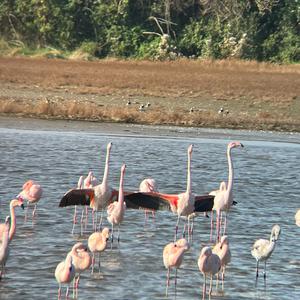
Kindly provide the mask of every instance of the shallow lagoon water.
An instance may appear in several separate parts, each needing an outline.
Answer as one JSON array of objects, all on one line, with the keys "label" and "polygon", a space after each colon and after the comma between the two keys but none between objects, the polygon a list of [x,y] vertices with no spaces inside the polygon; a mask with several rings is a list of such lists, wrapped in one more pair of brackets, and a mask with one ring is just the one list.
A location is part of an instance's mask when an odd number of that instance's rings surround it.
[{"label": "shallow lagoon water", "polygon": [[[300,228],[295,225],[294,216],[300,205],[299,192],[300,136],[286,134],[206,130],[176,129],[175,133],[162,134],[155,126],[151,134],[141,134],[141,127],[131,127],[119,133],[100,130],[44,129],[38,126],[34,128],[0,128],[0,167],[0,218],[2,223],[8,213],[9,201],[16,196],[25,180],[34,179],[44,187],[44,195],[38,205],[37,215],[33,223],[30,219],[24,224],[24,212],[17,208],[17,232],[11,244],[10,256],[6,266],[7,274],[0,283],[0,299],[55,299],[57,295],[57,284],[54,277],[55,268],[77,240],[86,243],[92,225],[81,238],[77,226],[75,235],[71,235],[73,208],[59,208],[58,204],[63,194],[69,189],[76,186],[78,178],[92,170],[98,178],[102,178],[105,158],[106,144],[112,140],[110,183],[114,188],[118,186],[121,164],[126,162],[125,190],[137,190],[141,179],[151,176],[156,179],[160,192],[175,193],[184,191],[186,187],[187,146],[193,142],[194,148],[192,160],[192,186],[195,193],[202,194],[218,188],[220,181],[227,179],[226,145],[230,140],[238,138],[245,146],[244,150],[236,149],[232,150],[235,173],[234,198],[239,204],[230,211],[228,232],[233,261],[228,265],[224,289],[215,289],[210,299],[300,299],[300,255],[299,240]],[[167,242],[172,241],[176,218],[171,212],[157,212],[155,220],[150,217],[145,224],[143,210],[127,210],[121,229],[120,248],[107,249],[101,256],[101,273],[92,276],[87,272],[83,274],[79,291],[79,299],[164,299],[166,274],[162,259],[162,250]],[[178,272],[177,299],[201,299],[203,278],[198,270],[197,261],[200,249],[209,242],[210,220],[200,215],[195,221],[193,244]],[[276,223],[281,225],[282,232],[273,254],[267,265],[267,278],[265,284],[262,275],[255,286],[255,261],[249,252],[253,243],[258,238],[269,238],[271,227]],[[172,278],[168,298],[174,299],[174,282]]]}]

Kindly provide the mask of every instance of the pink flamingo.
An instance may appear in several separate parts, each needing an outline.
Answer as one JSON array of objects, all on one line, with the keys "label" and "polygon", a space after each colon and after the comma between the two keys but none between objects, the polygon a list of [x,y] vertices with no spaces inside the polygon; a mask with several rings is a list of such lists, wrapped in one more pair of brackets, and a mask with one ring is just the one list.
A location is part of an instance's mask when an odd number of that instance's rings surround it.
[{"label": "pink flamingo", "polygon": [[[151,178],[146,178],[140,183],[139,188],[139,192],[147,193],[151,192],[149,193],[158,193],[157,185],[155,180]],[[144,210],[145,214],[145,222],[147,218],[147,212],[151,211],[147,209]],[[155,211],[153,210],[151,210],[153,218],[155,217]]]},{"label": "pink flamingo", "polygon": [[168,295],[168,288],[170,284],[170,272],[171,268],[175,268],[175,294],[176,296],[177,276],[177,270],[181,265],[184,257],[184,253],[189,249],[189,245],[186,239],[179,239],[178,241],[169,243],[164,247],[163,254],[163,259],[164,265],[167,270],[166,294],[167,297]]},{"label": "pink flamingo", "polygon": [[91,257],[87,250],[87,249],[81,242],[75,244],[70,252],[72,256],[72,261],[75,268],[75,273],[78,274],[77,279],[75,274],[74,281],[74,287],[73,292],[77,291],[76,292],[76,298],[78,298],[78,290],[80,278],[81,273],[88,269],[91,265],[92,261]]},{"label": "pink flamingo", "polygon": [[[107,146],[107,150],[105,167],[104,172],[103,179],[101,183],[91,188],[78,190],[79,189],[73,189],[67,192],[62,198],[59,206],[61,207],[65,206],[82,204],[80,205],[89,205],[93,210],[93,215],[101,209],[101,216],[100,225],[101,227],[103,209],[107,207],[111,202],[115,201],[118,195],[118,191],[111,188],[108,183],[109,167],[109,162],[112,143],[110,142]],[[97,227],[97,213],[96,215],[96,221],[93,216],[93,223],[94,231],[96,231]]]},{"label": "pink flamingo", "polygon": [[36,182],[32,180],[29,180],[25,182],[22,188],[22,190],[17,197],[17,198],[20,197],[26,200],[27,200],[28,203],[25,214],[25,221],[27,218],[27,212],[29,205],[30,204],[34,204],[34,209],[32,213],[33,218],[34,217],[36,212],[37,204],[37,203],[40,199],[42,196],[43,191],[41,186]]},{"label": "pink flamingo", "polygon": [[[227,219],[227,215],[231,206],[233,205],[233,190],[234,172],[231,154],[231,150],[238,147],[244,147],[242,143],[238,142],[230,142],[227,147],[227,155],[229,171],[227,186],[223,181],[220,186],[220,190],[214,192],[215,195],[214,204],[211,216],[211,220],[213,220],[213,210],[215,210],[217,214],[217,224],[216,228],[217,234],[217,241],[221,240],[220,239],[221,216],[221,212],[223,211],[225,212],[224,231],[223,235],[226,233]],[[211,234],[212,237],[212,231]]]},{"label": "pink flamingo", "polygon": [[62,284],[67,284],[66,297],[67,299],[69,295],[69,286],[75,276],[75,268],[72,261],[73,261],[71,253],[68,253],[66,259],[58,264],[55,270],[55,277],[59,285],[58,292],[58,297],[60,300],[61,296],[61,290]]},{"label": "pink flamingo", "polygon": [[2,242],[0,245],[0,264],[1,268],[0,273],[0,280],[1,280],[4,273],[4,271],[5,265],[9,255],[9,239],[10,221],[10,217],[8,216],[7,215],[4,225],[5,226],[1,236],[2,240]]},{"label": "pink flamingo", "polygon": [[[10,221],[11,221],[9,233],[9,240],[10,242],[13,238],[15,234],[16,230],[16,222],[15,207],[16,207],[20,206],[23,210],[24,208],[23,200],[21,199],[14,199],[10,201]],[[3,233],[6,229],[6,224],[4,223],[5,224],[0,224],[0,241],[1,241]]]},{"label": "pink flamingo", "polygon": [[[222,280],[222,288],[224,288],[225,269],[228,263],[229,264],[231,260],[231,253],[230,251],[228,237],[225,235],[224,237],[223,235],[220,241],[220,242],[215,245],[212,250],[215,255],[216,253],[219,257],[221,262]],[[219,275],[217,275],[217,285],[218,283]]]},{"label": "pink flamingo", "polygon": [[200,255],[198,259],[198,265],[200,272],[204,275],[203,294],[202,299],[205,299],[206,295],[206,276],[210,274],[210,282],[209,295],[211,295],[212,291],[212,285],[213,275],[217,274],[220,270],[221,266],[221,262],[219,256],[215,254],[213,254],[212,250],[209,246],[205,246],[201,251]]},{"label": "pink flamingo", "polygon": [[105,228],[103,228],[102,232],[95,232],[90,235],[88,239],[88,247],[92,253],[92,274],[94,273],[95,255],[96,251],[97,252],[99,253],[99,265],[98,263],[99,271],[100,274],[100,253],[102,252],[106,249],[108,238],[109,240],[109,230],[106,226]]},{"label": "pink flamingo", "polygon": [[121,168],[120,182],[119,187],[118,201],[116,201],[112,203],[108,206],[107,211],[108,216],[107,218],[109,222],[112,226],[111,237],[111,248],[113,243],[113,239],[114,225],[118,225],[118,235],[117,240],[119,245],[120,237],[119,239],[120,229],[120,225],[123,220],[126,208],[126,204],[124,201],[124,191],[123,187],[124,181],[124,176],[126,168],[126,164],[123,164]]},{"label": "pink flamingo", "polygon": [[[75,205],[74,210],[73,223],[72,234],[74,234],[75,225],[77,222],[77,205]],[[83,176],[80,176],[77,184],[77,189],[82,189],[83,187],[83,183],[84,181]],[[82,234],[82,225],[81,226],[81,236]],[[80,220],[83,221],[83,218]],[[82,224],[82,222],[80,223]]]}]

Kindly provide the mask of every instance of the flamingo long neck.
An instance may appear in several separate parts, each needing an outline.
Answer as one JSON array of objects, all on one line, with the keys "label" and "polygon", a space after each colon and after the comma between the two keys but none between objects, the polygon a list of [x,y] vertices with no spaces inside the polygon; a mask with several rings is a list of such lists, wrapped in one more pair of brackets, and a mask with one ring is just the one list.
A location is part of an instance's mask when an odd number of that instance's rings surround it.
[{"label": "flamingo long neck", "polygon": [[63,281],[69,280],[67,279],[70,277],[71,271],[70,269],[72,265],[72,257],[70,253],[67,256],[66,260],[65,261],[64,267],[62,271],[61,277],[63,278]]},{"label": "flamingo long neck", "polygon": [[121,172],[120,181],[119,190],[118,201],[120,205],[123,205],[124,199],[123,185],[124,179],[124,171]]},{"label": "flamingo long neck", "polygon": [[9,233],[9,241],[11,241],[16,231],[16,223],[15,208],[11,203],[10,205],[10,213],[11,221]]},{"label": "flamingo long neck", "polygon": [[192,153],[188,152],[188,159],[187,174],[187,186],[186,193],[191,194],[191,154]]},{"label": "flamingo long neck", "polygon": [[228,178],[227,191],[231,194],[233,186],[233,181],[234,173],[232,160],[231,155],[231,148],[228,148],[227,153],[228,164],[229,170]]},{"label": "flamingo long neck", "polygon": [[5,228],[5,229],[2,236],[2,243],[0,245],[0,253],[4,253],[8,245],[9,241],[9,232],[8,228]]},{"label": "flamingo long neck", "polygon": [[104,172],[102,183],[103,185],[107,186],[108,182],[109,168],[109,163],[110,153],[110,149],[107,149],[106,160]]}]

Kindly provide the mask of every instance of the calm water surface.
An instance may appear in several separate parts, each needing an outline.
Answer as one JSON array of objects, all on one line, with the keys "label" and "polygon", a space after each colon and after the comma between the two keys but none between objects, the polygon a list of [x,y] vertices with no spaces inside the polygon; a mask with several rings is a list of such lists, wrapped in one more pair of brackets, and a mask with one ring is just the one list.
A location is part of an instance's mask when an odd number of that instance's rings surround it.
[{"label": "calm water surface", "polygon": [[[113,187],[118,186],[121,163],[126,162],[125,186],[126,190],[136,190],[141,180],[149,175],[155,178],[161,191],[168,193],[183,192],[186,187],[186,172],[187,148],[190,143],[194,144],[192,163],[193,192],[200,194],[216,189],[221,181],[227,178],[226,144],[233,138],[226,130],[210,136],[198,134],[194,138],[189,130],[188,138],[181,137],[133,136],[111,135],[105,132],[74,132],[10,129],[0,128],[0,188],[0,217],[2,223],[8,213],[9,201],[18,194],[24,181],[30,178],[38,181],[44,187],[44,195],[38,206],[38,213],[34,222],[28,221],[24,224],[24,211],[17,209],[17,232],[13,240],[5,278],[0,283],[0,299],[55,299],[57,295],[57,285],[54,275],[55,268],[77,240],[86,243],[91,229],[83,236],[71,235],[73,208],[58,208],[59,200],[67,190],[75,186],[80,175],[85,175],[91,169],[98,178],[102,178],[107,143],[112,140],[110,182]],[[299,191],[300,139],[299,135],[288,136],[265,133],[263,137],[257,132],[238,135],[245,146],[245,150],[233,149],[233,156],[235,171],[234,197],[238,204],[230,213],[228,231],[233,262],[228,266],[224,290],[215,291],[210,299],[300,299],[300,250],[299,243],[300,229],[294,223],[295,210],[300,207]],[[154,224],[151,218],[145,225],[143,211],[127,210],[121,229],[120,248],[109,249],[101,256],[102,272],[93,276],[88,273],[83,273],[79,293],[79,299],[164,299],[166,274],[162,259],[162,250],[166,243],[172,240],[176,217],[169,212],[157,212]],[[196,219],[193,243],[178,273],[177,299],[200,299],[203,279],[196,265],[200,250],[209,241],[210,220],[201,215]],[[272,256],[267,265],[267,279],[265,284],[262,276],[255,288],[255,261],[249,252],[256,238],[269,238],[271,228],[274,223],[280,224],[282,233]],[[174,299],[174,283],[172,279],[168,298]]]}]

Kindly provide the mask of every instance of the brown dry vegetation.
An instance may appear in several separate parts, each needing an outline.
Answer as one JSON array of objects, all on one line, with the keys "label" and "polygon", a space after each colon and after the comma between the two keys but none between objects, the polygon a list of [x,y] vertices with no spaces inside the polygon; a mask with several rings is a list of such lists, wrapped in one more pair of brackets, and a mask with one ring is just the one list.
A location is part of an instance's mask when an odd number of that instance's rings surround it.
[{"label": "brown dry vegetation", "polygon": [[[183,60],[172,62],[125,61],[107,60],[91,62],[19,58],[0,58],[0,113],[44,118],[83,119],[97,121],[109,121],[133,123],[181,125],[194,126],[259,129],[269,129],[293,131],[300,131],[300,66],[296,65],[283,66],[252,62],[232,61],[195,61]],[[139,105],[148,101],[152,104],[144,113],[138,110]],[[229,114],[217,114],[220,107],[229,110]],[[133,104],[126,106],[128,99]],[[194,106],[194,113],[188,112]]]}]

